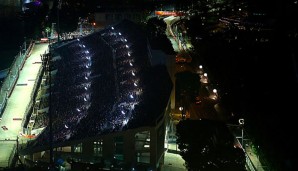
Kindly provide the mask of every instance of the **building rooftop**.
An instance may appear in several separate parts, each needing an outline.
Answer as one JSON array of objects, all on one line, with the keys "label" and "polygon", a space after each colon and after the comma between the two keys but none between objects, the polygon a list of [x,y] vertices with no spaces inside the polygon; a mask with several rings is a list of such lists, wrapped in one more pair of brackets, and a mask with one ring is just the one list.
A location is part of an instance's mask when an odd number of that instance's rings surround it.
[{"label": "building rooftop", "polygon": [[[168,104],[172,87],[172,83],[166,68],[164,65],[158,65],[152,66],[150,62],[151,55],[148,51],[146,35],[143,32],[140,26],[128,20],[124,20],[103,30],[78,39],[75,39],[52,50],[51,75],[51,91],[52,93],[50,107],[53,118],[53,143],[59,143],[88,138],[145,126],[154,126],[163,117],[165,108]],[[47,126],[44,131],[38,136],[35,142],[31,144],[35,147],[49,144],[49,129]]]}]

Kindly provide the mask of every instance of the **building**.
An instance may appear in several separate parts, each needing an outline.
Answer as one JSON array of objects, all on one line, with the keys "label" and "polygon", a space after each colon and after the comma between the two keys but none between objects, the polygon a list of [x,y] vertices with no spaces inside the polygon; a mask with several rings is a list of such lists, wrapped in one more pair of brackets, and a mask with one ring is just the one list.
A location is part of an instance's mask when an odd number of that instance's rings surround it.
[{"label": "building", "polygon": [[[49,163],[51,154],[50,146],[53,147],[54,160],[56,164],[71,163],[72,169],[84,170],[94,166],[113,170],[122,169],[144,168],[156,171],[163,162],[166,126],[168,122],[168,114],[170,106],[170,94],[172,90],[172,82],[165,66],[158,64],[152,65],[151,54],[147,39],[140,26],[129,20],[124,20],[102,30],[80,38],[54,45],[49,54],[50,58],[49,72],[45,73],[42,80],[31,117],[27,125],[26,134],[33,134],[37,137],[23,146],[20,152],[22,161],[28,165],[32,165],[36,161]],[[49,125],[50,115],[52,119],[52,137]]]}]

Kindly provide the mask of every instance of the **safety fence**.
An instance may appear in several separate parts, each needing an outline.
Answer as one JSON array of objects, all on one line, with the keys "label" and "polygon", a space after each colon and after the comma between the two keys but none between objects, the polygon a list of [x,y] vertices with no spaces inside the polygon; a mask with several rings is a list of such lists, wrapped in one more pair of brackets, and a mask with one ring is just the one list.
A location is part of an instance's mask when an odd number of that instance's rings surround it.
[{"label": "safety fence", "polygon": [[26,41],[24,42],[20,48],[20,50],[19,54],[15,56],[14,61],[13,61],[11,66],[8,71],[6,78],[4,80],[2,85],[0,89],[0,116],[2,116],[2,114],[6,106],[7,100],[10,96],[18,79],[20,71],[23,67],[25,63],[26,60],[31,53],[34,45],[34,41],[31,40],[29,45],[30,46],[26,47]]}]

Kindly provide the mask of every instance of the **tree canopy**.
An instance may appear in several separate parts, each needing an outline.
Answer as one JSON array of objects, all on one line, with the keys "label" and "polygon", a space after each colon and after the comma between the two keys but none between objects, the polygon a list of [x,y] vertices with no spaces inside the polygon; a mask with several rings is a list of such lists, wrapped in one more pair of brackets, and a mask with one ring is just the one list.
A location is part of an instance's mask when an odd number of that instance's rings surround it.
[{"label": "tree canopy", "polygon": [[214,171],[218,170],[223,171],[245,171],[245,155],[243,150],[234,146],[234,137],[224,123],[216,121],[206,120],[200,119],[202,120],[185,120],[181,121],[177,124],[177,128],[176,133],[178,138],[177,139],[178,148],[180,149],[180,154],[185,161],[186,166],[189,170],[198,171]]}]

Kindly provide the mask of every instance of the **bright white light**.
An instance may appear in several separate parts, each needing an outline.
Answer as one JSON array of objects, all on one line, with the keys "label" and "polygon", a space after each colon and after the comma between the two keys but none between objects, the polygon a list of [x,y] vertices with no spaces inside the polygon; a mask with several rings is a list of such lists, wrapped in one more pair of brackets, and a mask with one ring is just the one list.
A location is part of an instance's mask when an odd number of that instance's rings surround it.
[{"label": "bright white light", "polygon": [[215,89],[213,89],[213,93],[217,93],[217,90]]},{"label": "bright white light", "polygon": [[114,29],[114,27],[110,27],[112,28],[113,31]]},{"label": "bright white light", "polygon": [[144,148],[149,148],[151,146],[146,144],[145,143]]},{"label": "bright white light", "polygon": [[87,49],[86,53],[89,54],[89,51]]},{"label": "bright white light", "polygon": [[85,48],[85,45],[82,46]]},{"label": "bright white light", "polygon": [[84,87],[85,90],[87,90],[87,87]]},{"label": "bright white light", "polygon": [[68,129],[68,126],[66,125],[65,124],[65,128]]},{"label": "bright white light", "polygon": [[202,65],[199,65],[199,68],[202,69],[203,68]]},{"label": "bright white light", "polygon": [[131,110],[134,110],[135,104],[132,104],[131,106]]},{"label": "bright white light", "polygon": [[130,61],[130,66],[134,66],[133,65]]},{"label": "bright white light", "polygon": [[244,125],[244,118],[243,120],[242,118],[238,120],[240,125]]},{"label": "bright white light", "polygon": [[207,77],[207,73],[202,74],[206,77]]},{"label": "bright white light", "polygon": [[131,56],[129,52],[128,55],[129,56]]},{"label": "bright white light", "polygon": [[84,97],[84,101],[87,101],[86,97],[85,99]]},{"label": "bright white light", "polygon": [[133,72],[132,71],[132,75],[135,76],[135,73]]},{"label": "bright white light", "polygon": [[77,41],[80,41],[80,39],[77,39]]},{"label": "bright white light", "polygon": [[82,110],[78,109],[76,110],[79,112]]},{"label": "bright white light", "polygon": [[133,95],[129,95],[131,96],[129,97],[133,99],[134,98]]},{"label": "bright white light", "polygon": [[85,67],[88,68],[89,68],[87,64]]},{"label": "bright white light", "polygon": [[126,118],[123,122],[123,125],[125,125],[129,122],[128,121]]},{"label": "bright white light", "polygon": [[120,35],[121,35],[120,31],[119,34]]},{"label": "bright white light", "polygon": [[179,110],[182,111],[183,109],[183,107],[179,107]]},{"label": "bright white light", "polygon": [[126,113],[122,110],[121,113],[124,114]]},{"label": "bright white light", "polygon": [[127,39],[124,39],[125,42],[127,42]]},{"label": "bright white light", "polygon": [[88,80],[88,79],[85,75],[85,79]]},{"label": "bright white light", "polygon": [[128,48],[128,45],[126,45],[126,48]]},{"label": "bright white light", "polygon": [[137,86],[136,82],[135,84],[134,82],[134,86]]}]

